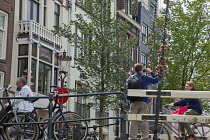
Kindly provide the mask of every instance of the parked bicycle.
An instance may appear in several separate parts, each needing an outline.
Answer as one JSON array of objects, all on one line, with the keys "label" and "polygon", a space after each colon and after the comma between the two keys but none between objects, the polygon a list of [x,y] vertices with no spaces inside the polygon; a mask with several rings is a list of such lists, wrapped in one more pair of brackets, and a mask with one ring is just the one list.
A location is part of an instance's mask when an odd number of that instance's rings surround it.
[{"label": "parked bicycle", "polygon": [[90,128],[88,129],[93,128],[93,131],[89,132],[85,140],[100,140],[102,139],[98,137],[98,133],[97,130],[96,132],[97,128],[102,127],[107,127],[115,125],[119,125],[119,122],[115,122],[117,123],[109,124],[98,125],[94,125],[91,127],[87,127]]},{"label": "parked bicycle", "polygon": [[[17,109],[13,108],[13,104],[11,103],[10,99],[7,99],[8,104],[9,105],[5,107],[3,104],[1,100],[0,101],[0,102],[2,109],[0,112],[0,118],[1,124],[3,127],[2,136],[4,140],[24,140],[28,139],[33,140],[37,140],[39,135],[39,128],[37,124],[31,123],[29,122],[36,122],[36,119],[31,116],[26,115],[26,113],[21,112],[17,112]],[[9,84],[6,88],[4,88],[0,89],[0,92],[5,92],[5,94],[7,97],[9,96],[8,91],[11,88]]]},{"label": "parked bicycle", "polygon": [[[172,140],[172,136],[173,137],[177,140],[187,140],[187,134],[184,132],[183,132],[174,126],[173,123],[167,122],[162,122],[158,123],[158,134],[157,132],[158,138],[166,140]],[[200,140],[208,140],[209,137],[210,139],[210,126],[209,124],[201,123],[191,123],[192,128],[195,136]],[[154,125],[150,125],[149,131],[150,129],[150,134],[154,134]],[[173,136],[172,134],[171,132],[173,132]],[[163,114],[162,112],[161,114]]]},{"label": "parked bicycle", "polygon": [[86,140],[100,140],[102,139],[98,138],[97,134],[98,136],[98,132],[96,132],[96,129],[99,127],[97,125],[93,125],[93,127],[89,127],[89,128],[93,128],[93,131],[89,132],[87,136]]},{"label": "parked bicycle", "polygon": [[[85,118],[74,112],[68,111],[63,112],[63,105],[59,103],[58,98],[55,98],[54,103],[53,109],[52,110],[53,114],[52,118],[53,122],[53,135],[54,139],[59,140],[85,140],[86,137],[88,132],[88,126],[86,121],[80,120]],[[47,140],[47,130],[48,126],[46,122],[45,124],[41,124],[39,125],[40,133],[39,139],[45,140],[46,138]],[[35,107],[33,113],[32,111],[31,116],[35,116],[38,121],[38,115],[37,111],[41,109],[47,109],[45,108]],[[51,94],[57,95],[58,86],[52,86],[50,87],[54,88],[56,89],[52,91]],[[45,122],[47,121],[46,119]]]}]

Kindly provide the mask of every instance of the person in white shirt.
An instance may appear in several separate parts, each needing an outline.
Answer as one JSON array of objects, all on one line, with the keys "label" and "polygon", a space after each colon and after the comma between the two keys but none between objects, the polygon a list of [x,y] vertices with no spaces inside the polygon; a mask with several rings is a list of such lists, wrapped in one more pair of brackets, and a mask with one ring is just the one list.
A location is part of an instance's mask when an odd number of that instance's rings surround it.
[{"label": "person in white shirt", "polygon": [[[33,94],[29,86],[26,85],[26,79],[24,77],[21,77],[17,78],[16,84],[18,91],[19,91],[17,96],[15,97],[32,97],[33,95]],[[15,99],[11,101],[11,104],[16,106],[18,112],[32,112],[34,108],[33,104],[28,101],[24,99]]]}]

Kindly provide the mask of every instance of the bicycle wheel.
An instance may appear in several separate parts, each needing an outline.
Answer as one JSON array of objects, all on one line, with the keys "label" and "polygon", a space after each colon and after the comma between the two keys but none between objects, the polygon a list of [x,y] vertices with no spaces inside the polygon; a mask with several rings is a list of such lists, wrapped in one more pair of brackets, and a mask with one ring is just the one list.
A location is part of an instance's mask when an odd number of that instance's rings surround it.
[{"label": "bicycle wheel", "polygon": [[[38,124],[26,124],[20,125],[10,124],[12,125],[8,125],[4,126],[4,130],[3,137],[8,140],[29,140],[27,139],[33,140],[37,140],[39,136],[39,128]],[[14,123],[31,122],[37,122],[36,119],[31,116],[27,115],[24,113],[18,113],[17,116],[17,120],[16,117],[15,118],[14,114],[5,121],[5,123]]]},{"label": "bicycle wheel", "polygon": [[100,139],[96,136],[92,136],[87,140],[98,140]]},{"label": "bicycle wheel", "polygon": [[85,140],[100,140],[96,135],[91,132],[92,133],[87,134],[87,136]]},{"label": "bicycle wheel", "polygon": [[193,129],[195,135],[197,136],[195,137],[202,138],[210,138],[210,125],[206,124],[197,124],[191,128]]},{"label": "bicycle wheel", "polygon": [[[84,140],[86,137],[88,130],[87,122],[85,121],[68,122],[64,122],[62,121],[74,120],[83,119],[83,117],[78,114],[74,112],[66,111],[56,116],[54,120],[55,124],[54,122],[53,128],[54,138],[57,140]],[[62,123],[59,123],[60,122]]]},{"label": "bicycle wheel", "polygon": [[[166,140],[171,140],[170,134],[168,130],[164,125],[160,124],[158,124],[158,128],[157,133],[158,138]],[[152,135],[153,138],[154,131],[154,127],[156,126],[152,125],[149,127],[149,134]]]}]

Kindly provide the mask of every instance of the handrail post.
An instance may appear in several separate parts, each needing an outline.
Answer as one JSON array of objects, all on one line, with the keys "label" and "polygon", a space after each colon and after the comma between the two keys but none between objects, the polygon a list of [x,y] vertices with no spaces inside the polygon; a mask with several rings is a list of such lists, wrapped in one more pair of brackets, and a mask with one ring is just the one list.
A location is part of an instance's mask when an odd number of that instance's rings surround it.
[{"label": "handrail post", "polygon": [[[116,119],[116,127],[115,136],[115,140],[119,140],[119,119]],[[116,117],[119,117],[119,115],[116,115]]]},{"label": "handrail post", "polygon": [[162,78],[159,78],[158,89],[156,101],[155,119],[154,132],[153,140],[158,140],[158,133],[157,135],[158,131],[158,127],[159,119],[160,103],[161,90],[162,86]]},{"label": "handrail post", "polygon": [[48,140],[52,140],[52,136],[53,134],[52,129],[53,131],[52,126],[53,128],[52,122],[53,124],[52,119],[52,113],[53,105],[52,100],[53,102],[53,97],[54,97],[52,93],[50,93],[49,96],[49,106],[48,104],[49,112],[48,126]]},{"label": "handrail post", "polygon": [[121,129],[120,140],[126,140],[126,117],[125,119],[126,115],[125,117],[125,110],[124,112],[126,99],[125,96],[125,90],[122,86],[121,90],[122,94],[121,95],[121,118],[122,116],[121,121]]}]

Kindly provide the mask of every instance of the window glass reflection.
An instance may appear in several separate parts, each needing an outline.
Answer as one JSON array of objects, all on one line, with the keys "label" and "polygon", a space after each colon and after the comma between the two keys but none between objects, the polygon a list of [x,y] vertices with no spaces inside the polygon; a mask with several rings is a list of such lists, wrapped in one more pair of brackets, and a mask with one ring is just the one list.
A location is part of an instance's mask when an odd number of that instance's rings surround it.
[{"label": "window glass reflection", "polygon": [[39,73],[38,80],[39,78],[38,83],[38,92],[45,94],[48,94],[50,91],[51,80],[52,70],[51,66],[48,65],[41,62],[40,61],[39,68]]},{"label": "window glass reflection", "polygon": [[52,51],[49,49],[46,48],[42,46],[40,48],[39,56],[40,54],[39,58],[43,60],[51,63],[52,61]]}]

